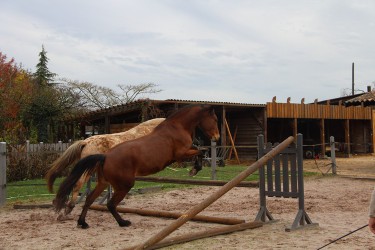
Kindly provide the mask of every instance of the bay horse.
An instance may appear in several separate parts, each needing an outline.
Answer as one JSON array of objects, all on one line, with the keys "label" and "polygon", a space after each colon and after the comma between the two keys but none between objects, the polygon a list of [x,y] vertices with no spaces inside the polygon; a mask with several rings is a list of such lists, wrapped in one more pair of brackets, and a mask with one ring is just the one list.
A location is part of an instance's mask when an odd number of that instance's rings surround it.
[{"label": "bay horse", "polygon": [[[77,141],[67,148],[61,156],[52,163],[51,166],[46,175],[47,185],[49,192],[53,193],[53,185],[57,177],[67,168],[78,162],[78,160],[90,155],[97,154],[102,154],[106,152],[111,148],[120,143],[138,138],[150,133],[155,127],[165,120],[165,118],[155,118],[142,123],[126,131],[118,133],[98,135],[95,135],[85,139]],[[64,212],[66,216],[72,211],[75,206],[79,192],[84,184],[89,180],[90,176],[85,173],[77,182],[73,188],[72,195],[70,200],[65,208]]]},{"label": "bay horse", "polygon": [[197,155],[201,152],[192,146],[193,134],[197,126],[212,140],[218,140],[220,136],[217,124],[218,120],[213,107],[209,105],[189,105],[177,111],[160,124],[149,134],[134,140],[121,143],[107,151],[105,154],[97,154],[88,156],[80,160],[73,169],[69,176],[62,182],[56,195],[54,202],[55,209],[59,211],[64,207],[75,184],[85,172],[90,174],[97,170],[98,176],[98,181],[96,187],[87,197],[81,213],[77,222],[81,228],[89,228],[85,220],[88,209],[98,196],[110,185],[113,187],[114,191],[113,195],[107,203],[107,207],[117,222],[121,227],[129,226],[132,222],[122,219],[116,209],[117,206],[134,185],[136,176],[144,176],[156,173],[162,170],[167,166],[174,162],[180,162],[187,158]]}]

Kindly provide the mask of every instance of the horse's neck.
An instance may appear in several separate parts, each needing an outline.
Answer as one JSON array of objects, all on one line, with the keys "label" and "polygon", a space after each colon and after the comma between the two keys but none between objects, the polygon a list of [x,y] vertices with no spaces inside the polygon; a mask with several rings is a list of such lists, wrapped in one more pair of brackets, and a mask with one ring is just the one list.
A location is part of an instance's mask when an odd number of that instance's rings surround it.
[{"label": "horse's neck", "polygon": [[186,115],[182,114],[180,116],[172,118],[169,122],[172,124],[177,124],[183,128],[184,130],[190,134],[192,134],[197,126],[198,126],[199,122],[198,116],[196,115],[184,114]]}]

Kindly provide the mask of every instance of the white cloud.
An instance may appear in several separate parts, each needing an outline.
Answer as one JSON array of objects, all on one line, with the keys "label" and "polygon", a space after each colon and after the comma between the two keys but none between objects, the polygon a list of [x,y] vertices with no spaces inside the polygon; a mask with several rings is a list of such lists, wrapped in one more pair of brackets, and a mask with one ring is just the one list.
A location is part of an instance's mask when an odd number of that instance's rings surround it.
[{"label": "white cloud", "polygon": [[51,70],[63,77],[110,86],[123,83],[155,82],[164,91],[152,98],[164,99],[171,98],[197,100],[208,100],[259,103],[270,101],[275,94],[283,102],[288,97],[297,102],[305,96],[306,102],[338,97],[341,89],[351,87],[351,62],[356,62],[356,80],[358,88],[365,89],[375,78],[373,71],[375,61],[373,57],[375,37],[374,30],[375,1],[336,0],[322,1],[238,1],[170,1],[115,1],[58,1],[36,0],[31,5],[19,0],[5,0],[0,3],[0,50],[33,70],[43,43],[49,55]]}]

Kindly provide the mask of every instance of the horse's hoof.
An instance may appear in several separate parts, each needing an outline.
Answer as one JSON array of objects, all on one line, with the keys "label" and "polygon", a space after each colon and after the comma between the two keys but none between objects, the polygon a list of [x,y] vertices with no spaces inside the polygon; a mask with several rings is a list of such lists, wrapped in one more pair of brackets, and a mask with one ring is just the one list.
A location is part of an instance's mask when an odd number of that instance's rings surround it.
[{"label": "horse's hoof", "polygon": [[67,205],[69,206],[65,207],[65,212],[64,210],[65,215],[69,215],[72,211],[75,206],[73,205],[74,206],[70,205]]},{"label": "horse's hoof", "polygon": [[128,220],[123,220],[119,222],[118,223],[120,227],[127,227],[131,225],[131,222]]},{"label": "horse's hoof", "polygon": [[74,219],[71,215],[59,214],[57,218],[58,221],[60,221],[73,220]]},{"label": "horse's hoof", "polygon": [[85,229],[89,228],[89,226],[86,222],[79,222],[78,221],[77,226],[83,228],[81,229]]},{"label": "horse's hoof", "polygon": [[193,169],[190,170],[189,175],[190,176],[195,176],[197,174],[197,170],[193,168]]}]

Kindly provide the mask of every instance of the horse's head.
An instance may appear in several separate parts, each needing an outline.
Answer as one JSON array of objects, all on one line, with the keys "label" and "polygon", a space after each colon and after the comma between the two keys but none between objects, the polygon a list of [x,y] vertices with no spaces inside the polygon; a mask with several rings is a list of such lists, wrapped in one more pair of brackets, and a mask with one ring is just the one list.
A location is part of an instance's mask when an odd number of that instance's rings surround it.
[{"label": "horse's head", "polygon": [[205,105],[202,110],[202,115],[199,123],[198,126],[211,140],[217,141],[220,137],[220,135],[218,127],[218,119],[215,113],[213,106]]}]

